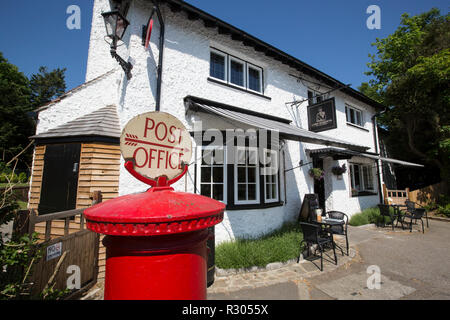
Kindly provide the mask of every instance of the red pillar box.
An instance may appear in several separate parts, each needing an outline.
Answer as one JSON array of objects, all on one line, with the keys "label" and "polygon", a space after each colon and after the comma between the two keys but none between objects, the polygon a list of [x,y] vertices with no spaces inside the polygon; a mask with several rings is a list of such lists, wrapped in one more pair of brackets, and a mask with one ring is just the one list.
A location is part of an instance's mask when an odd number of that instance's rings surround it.
[{"label": "red pillar box", "polygon": [[122,131],[121,140],[121,152],[125,162],[125,167],[132,176],[141,181],[152,186],[147,192],[119,197],[99,204],[84,211],[87,227],[95,232],[107,235],[103,241],[106,248],[105,300],[126,299],[181,299],[206,299],[207,267],[207,249],[206,242],[209,236],[207,228],[214,226],[222,221],[225,204],[203,196],[175,191],[169,186],[177,181],[187,172],[192,153],[192,145],[189,133],[178,119],[167,113],[159,112],[149,112],[137,116],[129,121]]},{"label": "red pillar box", "polygon": [[181,192],[175,192],[170,186],[150,188],[147,192],[119,197],[97,205],[85,211],[87,227],[95,232],[107,235],[102,242],[106,248],[105,300],[133,299],[164,300],[177,299],[181,300],[194,299],[206,299],[207,255],[206,241],[209,235],[208,228],[222,221],[225,207],[223,203],[203,196]]}]

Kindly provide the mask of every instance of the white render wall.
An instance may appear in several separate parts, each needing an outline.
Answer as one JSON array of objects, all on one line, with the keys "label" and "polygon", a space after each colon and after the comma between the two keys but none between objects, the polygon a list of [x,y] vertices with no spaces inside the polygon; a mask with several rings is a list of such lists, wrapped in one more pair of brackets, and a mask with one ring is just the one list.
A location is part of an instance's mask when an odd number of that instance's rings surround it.
[{"label": "white render wall", "polygon": [[[261,54],[226,35],[219,35],[215,28],[205,28],[201,20],[191,21],[186,18],[184,13],[173,13],[164,5],[162,10],[165,21],[165,39],[161,111],[168,112],[180,119],[192,131],[194,121],[202,121],[205,128],[217,128],[230,125],[221,119],[204,114],[186,112],[183,100],[186,96],[191,95],[259,112],[289,119],[302,128],[308,128],[306,102],[296,108],[286,107],[285,102],[302,99],[307,96],[307,88],[290,75],[299,72]],[[142,0],[132,2],[127,18],[131,23],[126,32],[123,45],[117,51],[124,59],[133,62],[132,78],[128,81],[118,63],[110,56],[108,44],[104,41],[105,29],[101,13],[110,10],[108,0],[95,0],[86,81],[92,80],[113,69],[117,71],[93,82],[40,113],[37,134],[50,129],[110,104],[116,104],[121,128],[135,115],[154,110],[156,91],[156,69],[158,61],[159,27],[155,19],[150,48],[146,50],[141,43],[142,25],[146,24],[151,11],[151,2]],[[309,165],[286,172],[286,197],[281,190],[281,200],[286,202],[284,206],[265,209],[226,211],[224,221],[216,227],[216,243],[240,237],[258,236],[277,228],[286,221],[293,220],[297,217],[304,194],[313,192],[313,179],[308,175]],[[264,94],[268,99],[208,81],[210,45],[264,68]],[[375,110],[335,90],[338,128],[320,133],[375,149],[370,117]],[[378,196],[350,198],[348,176],[344,174],[344,180],[337,181],[334,175],[330,177],[333,192],[328,194],[327,209],[342,210],[350,215],[378,202]],[[312,161],[306,154],[305,149],[322,148],[326,146],[286,141],[285,148],[285,169],[298,166],[301,159],[305,163]],[[119,195],[144,191],[149,187],[135,179],[124,169],[122,160],[119,187]],[[364,110],[366,131],[346,125],[345,102]],[[192,165],[187,175],[174,186],[176,190],[194,192],[194,169]],[[279,186],[284,189],[284,183]],[[323,92],[329,90],[324,87]]]}]

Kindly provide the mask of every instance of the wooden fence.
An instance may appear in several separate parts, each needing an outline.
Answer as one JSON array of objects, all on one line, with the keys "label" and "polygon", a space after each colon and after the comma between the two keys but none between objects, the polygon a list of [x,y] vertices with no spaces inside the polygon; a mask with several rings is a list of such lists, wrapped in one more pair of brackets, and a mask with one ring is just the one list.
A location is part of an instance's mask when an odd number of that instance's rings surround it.
[{"label": "wooden fence", "polygon": [[387,204],[404,204],[407,199],[416,203],[423,206],[431,202],[438,202],[440,194],[448,194],[446,186],[443,182],[437,184],[431,185],[417,190],[411,191],[407,188],[402,190],[397,190],[387,189],[383,183],[383,192],[386,205]]},{"label": "wooden fence", "polygon": [[[98,272],[99,240],[99,234],[93,232],[85,228],[84,209],[77,209],[37,216],[35,210],[31,210],[28,219],[28,233],[30,234],[36,231],[41,231],[41,241],[40,245],[45,247],[43,257],[35,264],[31,278],[33,283],[32,294],[37,295],[47,288],[53,287],[55,289],[63,290],[67,288],[67,281],[69,277],[79,271],[80,281],[80,287],[73,289],[65,299],[70,299],[80,295],[89,289],[97,282]],[[62,235],[55,237],[52,231],[52,224],[61,225],[62,222],[64,226]],[[96,194],[93,204],[101,201],[101,195]],[[74,230],[74,225],[78,226],[78,230]],[[24,228],[22,220],[22,233]],[[70,269],[69,266],[75,266]]]},{"label": "wooden fence", "polygon": [[417,203],[421,205],[425,205],[431,202],[438,202],[440,194],[448,195],[448,191],[445,184],[442,182],[440,183],[428,186],[427,187],[412,191],[409,192],[409,199],[412,201]]}]

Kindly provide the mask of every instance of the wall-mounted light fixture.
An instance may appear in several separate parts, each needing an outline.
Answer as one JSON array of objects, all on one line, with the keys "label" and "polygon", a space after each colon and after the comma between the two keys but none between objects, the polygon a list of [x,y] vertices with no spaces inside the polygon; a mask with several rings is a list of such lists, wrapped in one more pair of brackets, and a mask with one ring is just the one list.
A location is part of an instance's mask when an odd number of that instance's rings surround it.
[{"label": "wall-mounted light fixture", "polygon": [[107,37],[112,38],[111,47],[111,56],[117,60],[126,74],[128,80],[132,78],[131,71],[133,67],[131,63],[127,62],[116,53],[117,46],[117,42],[122,39],[129,24],[128,20],[117,10],[106,12],[107,13],[102,13],[105,23],[107,33]]}]

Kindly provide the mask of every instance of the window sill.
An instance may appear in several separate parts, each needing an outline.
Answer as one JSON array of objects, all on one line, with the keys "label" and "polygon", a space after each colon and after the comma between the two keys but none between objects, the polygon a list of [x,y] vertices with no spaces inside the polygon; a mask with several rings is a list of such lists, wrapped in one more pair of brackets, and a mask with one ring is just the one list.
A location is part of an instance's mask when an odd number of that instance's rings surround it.
[{"label": "window sill", "polygon": [[349,126],[362,130],[369,132],[369,130],[361,126],[348,122],[346,124]]},{"label": "window sill", "polygon": [[226,211],[248,210],[253,209],[262,209],[276,207],[283,206],[285,202],[281,201],[279,202],[267,203],[261,204],[257,204],[237,205],[227,205],[226,207]]},{"label": "window sill", "polygon": [[245,88],[230,84],[221,80],[216,79],[211,77],[209,77],[206,79],[210,82],[212,82],[218,84],[244,92],[263,98],[269,100],[271,100],[271,98],[260,93],[254,92],[256,91],[249,90]]}]

